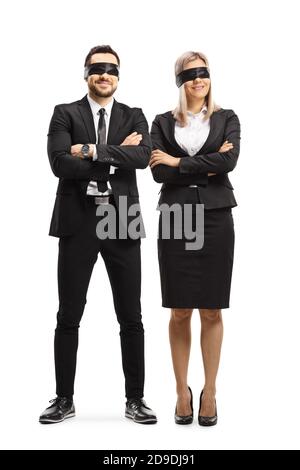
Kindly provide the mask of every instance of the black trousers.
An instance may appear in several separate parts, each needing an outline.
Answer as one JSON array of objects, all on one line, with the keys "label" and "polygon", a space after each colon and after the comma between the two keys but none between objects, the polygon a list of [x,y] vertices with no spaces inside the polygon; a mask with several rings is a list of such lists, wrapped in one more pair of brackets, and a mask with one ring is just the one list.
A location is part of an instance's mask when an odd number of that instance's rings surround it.
[{"label": "black trousers", "polygon": [[59,306],[54,344],[56,380],[56,392],[58,396],[72,397],[74,390],[74,384],[78,343],[78,330],[86,302],[86,296],[93,268],[99,252],[103,258],[109,278],[112,290],[116,315],[120,326],[120,335],[123,371],[125,376],[125,394],[127,398],[138,397],[143,397],[144,379],[144,332],[141,315],[140,295],[141,291],[141,273],[140,240],[126,239],[99,239],[96,234],[96,226],[103,216],[96,216],[96,207],[93,197],[88,196],[88,204],[85,222],[79,232],[59,239],[58,276]]}]

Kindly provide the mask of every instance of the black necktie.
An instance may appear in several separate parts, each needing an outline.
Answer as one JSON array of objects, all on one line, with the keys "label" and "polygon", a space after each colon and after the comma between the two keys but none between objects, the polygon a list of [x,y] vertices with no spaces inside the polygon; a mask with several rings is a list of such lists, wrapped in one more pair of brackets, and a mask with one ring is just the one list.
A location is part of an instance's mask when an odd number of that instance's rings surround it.
[{"label": "black necktie", "polygon": [[[106,144],[106,125],[104,116],[105,112],[105,108],[100,108],[99,112],[98,110],[99,117],[97,135],[97,143],[100,144]],[[108,188],[107,183],[105,182],[97,181],[98,191],[100,192],[104,192],[109,189]]]}]

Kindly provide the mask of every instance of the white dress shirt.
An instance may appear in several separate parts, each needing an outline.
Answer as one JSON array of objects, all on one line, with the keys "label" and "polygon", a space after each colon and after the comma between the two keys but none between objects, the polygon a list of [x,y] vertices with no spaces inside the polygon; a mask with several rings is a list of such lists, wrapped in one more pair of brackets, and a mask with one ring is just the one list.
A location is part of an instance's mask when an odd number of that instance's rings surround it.
[{"label": "white dress shirt", "polygon": [[[103,106],[100,105],[95,101],[87,94],[87,98],[92,112],[93,117],[96,136],[97,136],[98,132],[99,111]],[[98,191],[97,181],[90,181],[87,188],[87,195],[97,196],[102,195],[107,195],[112,193],[112,190],[109,181],[107,181],[108,190],[103,193]],[[114,102],[114,98],[112,98],[110,102],[105,106],[105,112],[104,116],[106,127],[106,141],[107,138],[109,127],[112,107]],[[97,160],[96,145],[94,146],[93,160]],[[110,174],[114,173],[115,167],[110,164]]]},{"label": "white dress shirt", "polygon": [[207,107],[205,105],[199,113],[195,114],[187,110],[187,115],[188,123],[185,127],[181,127],[176,121],[175,126],[175,138],[180,147],[184,149],[190,156],[194,156],[201,148],[207,139],[210,131],[210,124],[209,119],[204,122],[203,118],[207,112]]},{"label": "white dress shirt", "polygon": [[[200,112],[195,114],[187,110],[187,115],[188,123],[185,127],[181,127],[176,121],[175,126],[175,138],[180,147],[187,152],[190,156],[194,156],[202,147],[207,139],[210,131],[210,119],[204,121],[203,118],[207,112],[207,107],[204,105]],[[197,187],[197,185],[189,185],[189,187]]]}]

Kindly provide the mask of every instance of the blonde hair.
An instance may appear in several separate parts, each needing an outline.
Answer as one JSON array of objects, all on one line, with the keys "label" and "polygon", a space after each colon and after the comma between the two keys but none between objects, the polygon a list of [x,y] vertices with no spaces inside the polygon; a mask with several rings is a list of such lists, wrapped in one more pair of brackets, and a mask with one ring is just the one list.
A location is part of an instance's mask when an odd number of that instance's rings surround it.
[{"label": "blonde hair", "polygon": [[[173,115],[177,122],[183,127],[187,125],[187,100],[186,96],[185,87],[183,83],[179,90],[179,101],[177,106],[172,112]],[[209,63],[207,58],[204,53],[199,52],[189,51],[184,53],[176,60],[175,67],[175,76],[182,72],[186,64],[198,58],[204,61],[205,65],[209,70]],[[212,94],[211,81],[210,86],[208,93],[205,98],[205,103],[207,107],[207,113],[203,119],[206,120],[212,115],[212,113],[220,109],[220,106],[215,104],[212,98]]]}]

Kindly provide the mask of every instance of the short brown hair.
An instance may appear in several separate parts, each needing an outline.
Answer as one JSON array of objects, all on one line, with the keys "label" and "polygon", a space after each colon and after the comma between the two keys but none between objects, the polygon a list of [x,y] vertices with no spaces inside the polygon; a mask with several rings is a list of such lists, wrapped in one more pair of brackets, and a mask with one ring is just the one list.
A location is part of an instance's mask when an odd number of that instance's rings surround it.
[{"label": "short brown hair", "polygon": [[120,60],[118,54],[108,45],[102,45],[100,46],[96,46],[91,49],[86,57],[84,65],[85,66],[89,65],[92,55],[96,54],[97,53],[108,53],[113,54],[116,58],[118,62],[119,67],[120,65]]}]

